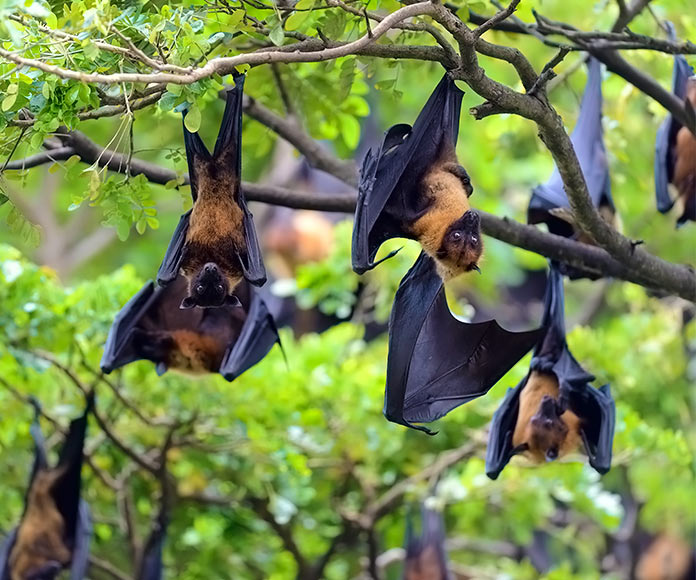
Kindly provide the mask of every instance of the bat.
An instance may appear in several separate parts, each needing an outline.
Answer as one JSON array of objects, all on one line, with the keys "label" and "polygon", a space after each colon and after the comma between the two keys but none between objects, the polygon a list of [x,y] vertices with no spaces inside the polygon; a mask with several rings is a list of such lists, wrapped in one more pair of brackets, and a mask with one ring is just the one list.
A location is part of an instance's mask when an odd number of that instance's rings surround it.
[{"label": "bat", "polygon": [[93,394],[89,394],[83,415],[72,421],[60,452],[57,467],[49,468],[43,437],[38,420],[40,409],[37,401],[35,418],[30,430],[35,443],[35,458],[25,502],[25,509],[18,527],[12,532],[0,550],[0,580],[53,580],[64,570],[70,570],[70,580],[82,580],[86,574],[88,563],[89,543],[92,531],[88,505],[80,498],[83,449],[87,425],[87,418],[94,404]]},{"label": "bat", "polygon": [[[616,227],[616,212],[611,193],[610,175],[601,122],[602,113],[601,65],[596,59],[590,58],[588,62],[588,77],[576,125],[570,137],[586,182],[591,199],[604,221]],[[575,222],[559,171],[556,167],[547,182],[534,188],[528,208],[528,223],[532,224],[545,223],[551,233],[595,245],[594,240],[577,229]],[[585,278],[598,279],[597,275],[588,271],[560,264],[561,272],[572,279]]]},{"label": "bat", "polygon": [[423,252],[401,282],[395,296],[389,323],[389,340],[384,413],[387,420],[433,434],[427,427],[412,424],[435,421],[460,405],[486,394],[498,380],[534,346],[542,335],[542,328],[524,332],[510,332],[499,326],[495,320],[478,323],[466,323],[456,318],[448,308],[442,280],[438,274],[435,261]]},{"label": "bat", "polygon": [[[676,119],[670,113],[658,129],[655,148],[655,164],[654,168],[657,209],[663,214],[670,211],[678,198],[682,207],[682,214],[677,221],[677,228],[689,221],[696,221],[696,137]],[[674,55],[672,91],[679,98],[684,100],[687,112],[694,116],[696,105],[696,80],[693,69],[682,55]],[[676,37],[672,23],[667,22],[669,38],[674,41]],[[669,188],[670,183],[675,187],[677,194],[673,200]]]},{"label": "bat", "polygon": [[360,275],[393,255],[395,251],[375,263],[375,257],[381,244],[390,238],[399,237],[417,240],[424,251],[436,262],[440,276],[446,280],[468,271],[479,270],[478,263],[483,251],[479,215],[470,208],[469,197],[473,191],[468,172],[458,163],[455,151],[463,91],[458,89],[450,76],[446,73],[431,95],[412,127],[406,124],[395,125],[388,130],[380,147],[369,151],[362,164],[352,242],[352,268]]},{"label": "bat", "polygon": [[138,580],[161,580],[163,576],[162,554],[164,541],[165,541],[168,518],[163,510],[158,515],[156,523],[145,544],[141,560],[137,577]]},{"label": "bat", "polygon": [[633,578],[637,580],[693,580],[696,576],[696,553],[690,545],[679,538],[663,532],[651,539],[649,545],[641,550]]},{"label": "bat", "polygon": [[251,214],[247,206],[241,186],[241,163],[242,103],[244,76],[240,75],[235,78],[235,87],[227,91],[227,100],[222,122],[213,153],[209,152],[198,133],[189,132],[184,122],[184,139],[194,207],[182,216],[168,247],[157,276],[158,283],[164,287],[182,274],[188,282],[188,289],[181,302],[181,308],[239,306],[239,300],[233,292],[243,279],[256,286],[262,286],[266,280],[266,274]]},{"label": "bat", "polygon": [[108,373],[134,361],[144,359],[154,362],[159,376],[170,368],[189,374],[220,373],[230,382],[262,359],[276,342],[280,342],[275,322],[259,292],[246,281],[242,281],[237,290],[240,307],[228,305],[217,308],[180,309],[179,304],[187,291],[187,280],[181,275],[165,287],[157,287],[150,281],[125,305],[116,317],[108,335],[101,363],[102,372]]},{"label": "bat", "polygon": [[590,465],[602,475],[610,469],[615,417],[615,407],[608,384],[596,390],[589,383],[595,379],[581,367],[568,349],[565,336],[563,277],[556,263],[551,263],[547,286],[543,322],[545,334],[535,347],[529,372],[515,389],[509,389],[501,405],[493,416],[486,457],[486,474],[495,480],[514,454],[523,454],[536,463],[558,459],[573,451],[582,444],[589,458]]},{"label": "bat", "polygon": [[451,576],[448,570],[448,564],[445,546],[445,530],[442,515],[438,512],[421,505],[421,531],[419,536],[414,535],[411,513],[407,519],[407,524],[405,548],[406,553],[405,560],[403,580],[450,580]]}]

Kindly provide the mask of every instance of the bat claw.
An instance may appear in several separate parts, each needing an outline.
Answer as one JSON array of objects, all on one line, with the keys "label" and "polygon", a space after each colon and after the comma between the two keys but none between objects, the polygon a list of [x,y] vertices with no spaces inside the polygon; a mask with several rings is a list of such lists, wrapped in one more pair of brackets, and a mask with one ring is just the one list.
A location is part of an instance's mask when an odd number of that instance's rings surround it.
[{"label": "bat claw", "polygon": [[473,264],[471,267],[471,269],[476,271],[480,274],[482,274],[482,272],[480,268],[477,264]]}]

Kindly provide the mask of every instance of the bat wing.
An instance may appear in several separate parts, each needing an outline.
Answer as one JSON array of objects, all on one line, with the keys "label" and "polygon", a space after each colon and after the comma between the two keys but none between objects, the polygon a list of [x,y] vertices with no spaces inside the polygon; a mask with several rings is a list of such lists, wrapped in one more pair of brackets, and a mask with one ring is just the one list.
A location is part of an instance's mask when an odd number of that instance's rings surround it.
[{"label": "bat wing", "polygon": [[153,282],[149,281],[141,289],[121,310],[116,317],[108,335],[100,366],[103,372],[110,373],[114,370],[141,358],[134,346],[132,339],[133,330],[150,309],[156,296],[156,290]]},{"label": "bat wing", "polygon": [[[588,77],[576,125],[571,135],[571,140],[587,185],[590,196],[595,207],[606,206],[615,211],[611,190],[611,185],[607,155],[604,143],[601,119],[602,115],[601,66],[595,58],[588,60]],[[575,236],[575,230],[572,224],[559,218],[553,211],[559,208],[568,209],[570,206],[559,171],[555,167],[551,177],[546,183],[535,188],[528,207],[528,223],[546,223],[552,233],[566,237]],[[572,279],[587,277],[595,280],[597,275],[587,271],[562,265],[560,269]]]},{"label": "bat wing", "polygon": [[181,216],[180,220],[169,243],[164,257],[157,274],[157,283],[161,286],[165,286],[177,278],[183,254],[184,246],[189,226],[191,209]]},{"label": "bat wing", "polygon": [[[674,175],[675,161],[673,148],[675,144],[677,134],[683,125],[669,113],[658,130],[656,139],[654,169],[656,200],[658,211],[665,214],[670,211],[674,203],[669,192],[669,185]],[[694,74],[694,70],[688,63],[683,55],[675,55],[674,60],[672,80],[672,92],[681,100],[685,99],[688,78]],[[675,30],[671,22],[667,22],[669,40],[676,40]]]},{"label": "bat wing", "polygon": [[443,518],[441,513],[421,505],[421,533],[417,537],[414,533],[411,514],[408,515],[405,548],[406,553],[404,570],[406,578],[426,578],[430,580],[449,580],[451,577],[449,573],[448,560],[445,545],[446,536]]},{"label": "bat wing", "polygon": [[12,549],[16,540],[17,532],[17,528],[14,528],[5,538],[0,547],[0,580],[10,580],[9,557]]},{"label": "bat wing", "polygon": [[491,479],[496,479],[515,453],[513,445],[513,436],[519,411],[519,404],[520,394],[526,383],[528,377],[525,377],[516,388],[507,390],[504,400],[494,414],[491,423],[485,465],[486,475]]},{"label": "bat wing", "polygon": [[571,398],[570,403],[571,409],[584,421],[581,430],[581,434],[590,465],[601,474],[608,472],[611,466],[612,450],[615,425],[615,404],[610,391],[609,385],[604,385],[599,389],[595,389],[586,384],[586,389],[576,396]]},{"label": "bat wing", "polygon": [[388,239],[396,237],[410,237],[402,225],[416,220],[427,208],[429,201],[422,196],[419,184],[426,171],[438,158],[444,145],[456,145],[462,96],[462,92],[447,73],[434,90],[412,127],[404,124],[394,126],[388,130],[380,148],[368,152],[362,164],[352,243],[352,263],[354,271],[361,274],[379,264],[373,261],[381,244]]},{"label": "bat wing", "polygon": [[228,381],[232,381],[263,359],[277,341],[280,346],[280,340],[274,319],[259,292],[249,285],[249,308],[240,333],[227,351],[221,365],[220,372]]},{"label": "bat wing", "polygon": [[157,526],[148,538],[144,551],[138,576],[138,580],[161,580],[163,573],[163,569],[162,556],[164,543],[166,536],[166,518],[160,517]]},{"label": "bat wing", "polygon": [[89,565],[89,547],[92,534],[92,520],[88,504],[84,500],[80,500],[79,505],[77,523],[75,534],[70,571],[70,580],[82,580],[87,577],[87,572]]},{"label": "bat wing", "polygon": [[389,348],[384,413],[388,420],[430,433],[426,427],[412,425],[413,422],[431,422],[445,415],[458,406],[483,395],[521,358],[529,351],[542,335],[542,329],[516,333],[504,330],[494,320],[473,324],[462,322],[452,315],[447,304],[442,281],[436,272],[433,260],[423,253],[401,282],[394,301],[389,326]]}]

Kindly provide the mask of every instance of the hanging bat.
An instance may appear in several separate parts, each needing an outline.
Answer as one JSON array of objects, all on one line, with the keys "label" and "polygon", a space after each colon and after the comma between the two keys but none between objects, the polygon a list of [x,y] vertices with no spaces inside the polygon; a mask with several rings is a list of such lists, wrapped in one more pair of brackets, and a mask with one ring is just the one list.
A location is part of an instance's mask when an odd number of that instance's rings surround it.
[{"label": "hanging bat", "polygon": [[233,292],[243,279],[256,286],[262,286],[267,279],[251,213],[247,206],[241,186],[241,136],[242,96],[244,75],[236,76],[234,88],[228,91],[226,105],[221,126],[212,156],[197,133],[190,133],[184,124],[184,139],[194,207],[182,216],[169,245],[157,276],[158,283],[164,287],[182,274],[188,282],[187,292],[181,302],[180,308],[238,306],[240,302]]},{"label": "hanging bat", "polygon": [[[590,58],[588,62],[588,77],[576,125],[571,135],[571,140],[584,176],[591,199],[604,221],[616,228],[616,212],[611,194],[611,187],[607,155],[604,143],[601,120],[602,114],[601,65],[596,59]],[[559,171],[556,167],[547,182],[534,188],[528,208],[528,224],[546,223],[551,233],[595,245],[594,240],[577,228]],[[584,278],[597,279],[599,276],[591,272],[561,264],[561,272],[573,279]]]},{"label": "hanging bat", "polygon": [[394,255],[396,251],[379,261],[373,261],[382,243],[390,238],[399,237],[417,240],[423,249],[436,263],[440,276],[446,280],[468,271],[479,270],[478,263],[483,250],[479,215],[470,209],[469,198],[473,191],[468,173],[458,162],[455,154],[462,94],[447,73],[431,95],[412,127],[405,124],[396,125],[387,130],[380,149],[369,151],[362,164],[352,243],[352,265],[355,272],[361,274]]},{"label": "hanging bat", "polygon": [[[655,149],[655,185],[657,208],[662,213],[668,213],[679,199],[683,214],[677,219],[677,228],[689,221],[696,221],[696,136],[692,133],[670,114],[663,122],[658,130]],[[696,116],[696,80],[693,69],[682,55],[674,55],[672,91],[679,98],[684,100],[687,113]],[[670,40],[676,40],[673,24],[667,21]],[[669,189],[671,183],[676,190],[676,198],[672,198]]]},{"label": "hanging bat", "polygon": [[492,479],[496,478],[514,454],[523,454],[536,463],[558,459],[577,449],[582,443],[589,458],[590,465],[602,475],[610,469],[615,417],[615,408],[608,384],[596,390],[589,383],[595,379],[582,368],[569,351],[565,336],[563,278],[556,264],[552,262],[547,285],[543,323],[546,333],[536,346],[529,373],[515,389],[509,389],[501,405],[493,416],[486,458],[486,473]]},{"label": "hanging bat", "polygon": [[87,417],[93,406],[93,394],[89,394],[84,414],[71,422],[67,436],[61,450],[57,466],[51,469],[48,465],[43,436],[38,422],[40,408],[36,402],[36,415],[30,430],[36,446],[34,463],[25,502],[25,509],[19,525],[10,535],[0,551],[0,580],[54,580],[64,570],[70,570],[70,580],[82,580],[87,572],[91,523],[88,506],[80,498],[83,448],[87,425]]},{"label": "hanging bat", "polygon": [[244,280],[236,290],[241,307],[227,305],[217,308],[180,309],[179,305],[188,288],[186,278],[180,276],[165,287],[157,287],[150,281],[125,305],[116,317],[108,336],[101,365],[105,374],[134,361],[144,359],[154,362],[159,376],[170,368],[190,374],[220,373],[230,382],[262,359],[279,339],[274,320],[258,291]]},{"label": "hanging bat", "polygon": [[428,508],[423,504],[421,508],[421,532],[419,536],[414,535],[411,513],[408,514],[407,523],[405,548],[406,554],[405,559],[403,580],[450,580],[451,576],[448,570],[448,564],[445,546],[445,531],[443,519],[441,513]]},{"label": "hanging bat", "polygon": [[402,280],[395,296],[389,323],[389,342],[384,413],[387,420],[432,434],[431,430],[411,423],[434,421],[462,404],[484,395],[532,348],[542,335],[543,329],[521,332],[510,332],[500,327],[495,320],[475,324],[463,322],[452,314],[447,304],[442,279],[438,276],[436,262],[426,254],[422,252],[415,264]]}]

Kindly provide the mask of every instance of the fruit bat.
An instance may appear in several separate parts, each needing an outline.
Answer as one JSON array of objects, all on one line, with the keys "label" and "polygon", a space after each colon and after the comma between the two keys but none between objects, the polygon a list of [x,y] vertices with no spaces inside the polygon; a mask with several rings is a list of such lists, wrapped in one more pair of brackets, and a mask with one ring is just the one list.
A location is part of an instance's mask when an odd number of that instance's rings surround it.
[{"label": "fruit bat", "polygon": [[36,415],[30,431],[35,443],[35,457],[25,502],[25,509],[18,527],[13,530],[0,550],[0,580],[54,580],[64,570],[70,570],[69,580],[81,580],[85,578],[88,565],[89,543],[91,535],[91,521],[87,504],[80,498],[83,449],[87,425],[87,417],[93,406],[93,395],[89,394],[84,414],[71,422],[68,433],[61,449],[57,466],[49,468],[43,436],[39,424],[39,406],[35,401]]},{"label": "fruit bat", "polygon": [[194,374],[219,372],[230,382],[262,359],[279,339],[274,320],[259,292],[245,280],[236,290],[241,307],[227,305],[217,308],[180,309],[179,305],[187,290],[187,281],[181,275],[165,287],[157,287],[150,281],[125,305],[116,317],[109,333],[101,363],[102,370],[107,373],[134,361],[144,359],[154,362],[160,376],[169,368]]},{"label": "fruit bat", "polygon": [[406,124],[395,125],[387,131],[380,148],[369,150],[362,164],[352,243],[352,267],[360,275],[396,253],[392,252],[382,260],[375,262],[376,253],[383,242],[391,238],[400,237],[417,240],[428,255],[436,261],[439,273],[445,280],[470,270],[478,270],[477,263],[483,251],[479,215],[470,209],[469,198],[473,191],[467,172],[457,161],[455,153],[462,95],[449,74],[445,74],[431,95],[412,127]]},{"label": "fruit bat", "polygon": [[486,473],[492,479],[496,479],[513,455],[523,453],[536,463],[557,459],[573,451],[582,443],[589,458],[590,465],[602,475],[610,469],[615,417],[615,407],[608,384],[596,390],[589,384],[595,378],[582,368],[569,351],[565,336],[563,277],[556,264],[552,262],[547,285],[543,323],[545,334],[536,346],[528,374],[515,389],[509,389],[501,405],[493,417],[486,456]]},{"label": "fruit bat", "polygon": [[[604,143],[601,120],[602,115],[601,65],[596,59],[590,58],[588,62],[588,77],[576,125],[570,137],[586,182],[589,193],[593,203],[604,220],[611,225],[615,225],[615,209],[611,194],[611,187],[607,155]],[[573,216],[559,171],[556,167],[547,182],[534,188],[528,208],[528,224],[546,223],[551,233],[591,244],[595,243],[591,238],[576,228]],[[596,280],[599,276],[586,270],[576,268],[561,264],[561,272],[573,279],[586,277]]]},{"label": "fruit bat", "polygon": [[406,551],[403,580],[450,580],[451,576],[448,570],[448,564],[445,546],[445,530],[442,515],[438,512],[421,505],[421,531],[419,536],[414,535],[411,513],[408,517],[407,523],[405,550]]},{"label": "fruit bat", "polygon": [[438,276],[436,262],[426,254],[422,252],[414,265],[402,280],[396,293],[389,322],[389,339],[384,414],[388,420],[432,434],[431,430],[411,423],[434,421],[462,404],[486,394],[507,371],[534,346],[542,334],[542,329],[523,332],[510,332],[500,327],[495,320],[479,323],[466,323],[454,317],[447,304],[442,279]]},{"label": "fruit bat", "polygon": [[194,207],[182,216],[168,247],[157,276],[158,283],[164,287],[182,274],[188,282],[188,289],[181,302],[181,308],[206,307],[219,307],[225,305],[238,305],[235,289],[243,279],[256,286],[264,285],[266,274],[251,214],[247,206],[241,186],[241,170],[242,96],[244,75],[236,76],[234,87],[227,92],[227,100],[222,122],[213,153],[209,152],[198,133],[189,132],[184,122],[184,139]]},{"label": "fruit bat", "polygon": [[[658,211],[665,213],[669,212],[675,203],[676,199],[680,199],[683,213],[677,220],[677,228],[690,220],[696,221],[696,137],[676,119],[670,113],[658,129],[655,150],[655,165],[654,169],[656,198]],[[684,100],[687,112],[693,116],[696,105],[696,80],[693,69],[682,55],[674,55],[672,91],[679,98]],[[667,22],[670,40],[676,40],[673,24]],[[673,184],[677,191],[675,200],[670,196],[669,184]]]}]

